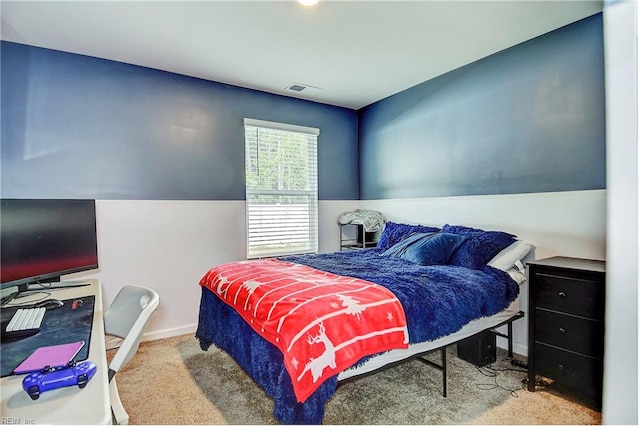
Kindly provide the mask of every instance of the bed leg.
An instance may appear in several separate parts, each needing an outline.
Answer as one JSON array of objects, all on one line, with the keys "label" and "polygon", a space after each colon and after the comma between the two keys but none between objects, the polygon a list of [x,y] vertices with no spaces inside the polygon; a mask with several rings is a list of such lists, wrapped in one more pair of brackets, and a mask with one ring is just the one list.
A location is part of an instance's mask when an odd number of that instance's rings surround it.
[{"label": "bed leg", "polygon": [[446,351],[446,347],[442,347],[444,348],[441,348],[442,362],[443,384],[443,397],[447,398],[447,370]]},{"label": "bed leg", "polygon": [[[422,355],[418,355],[412,358],[439,370],[442,372],[443,378],[443,382],[442,393],[443,397],[447,397],[447,368],[446,351],[447,347],[440,347],[441,357],[441,364],[438,363],[425,358],[424,359]],[[435,352],[439,349],[435,349],[430,352]]]},{"label": "bed leg", "polygon": [[524,312],[520,311],[508,320],[501,324],[495,327],[499,327],[503,325],[507,325],[507,334],[502,333],[497,331],[496,328],[492,329],[493,333],[499,336],[507,339],[508,343],[508,357],[513,359],[513,321],[524,317]]},{"label": "bed leg", "polygon": [[513,358],[513,327],[512,322],[507,323],[508,333],[508,356],[509,358]]}]

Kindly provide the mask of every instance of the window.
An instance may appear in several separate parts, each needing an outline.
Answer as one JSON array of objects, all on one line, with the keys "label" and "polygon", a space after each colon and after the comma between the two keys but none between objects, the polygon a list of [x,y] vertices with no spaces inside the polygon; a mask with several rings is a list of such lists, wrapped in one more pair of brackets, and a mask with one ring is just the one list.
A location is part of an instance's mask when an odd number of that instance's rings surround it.
[{"label": "window", "polygon": [[316,253],[318,248],[317,227],[318,218],[317,209],[317,143],[318,129],[250,119],[245,119],[246,204],[247,214],[247,258],[256,258],[305,253]]}]

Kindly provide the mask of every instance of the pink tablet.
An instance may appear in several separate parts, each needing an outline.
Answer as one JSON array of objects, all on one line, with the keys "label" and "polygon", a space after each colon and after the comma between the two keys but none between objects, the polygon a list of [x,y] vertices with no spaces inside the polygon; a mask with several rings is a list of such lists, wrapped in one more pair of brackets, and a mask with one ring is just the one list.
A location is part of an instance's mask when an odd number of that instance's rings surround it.
[{"label": "pink tablet", "polygon": [[41,347],[37,349],[18,366],[14,370],[14,374],[22,374],[42,370],[49,367],[63,367],[73,360],[76,355],[84,345],[84,341],[79,341],[73,343],[49,346]]}]

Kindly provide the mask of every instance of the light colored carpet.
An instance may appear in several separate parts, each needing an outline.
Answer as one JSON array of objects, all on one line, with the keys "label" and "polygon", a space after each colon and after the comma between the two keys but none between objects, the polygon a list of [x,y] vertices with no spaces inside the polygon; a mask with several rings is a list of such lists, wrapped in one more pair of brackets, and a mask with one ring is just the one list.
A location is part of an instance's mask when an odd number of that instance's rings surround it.
[{"label": "light colored carpet", "polygon": [[[498,373],[493,377],[488,377],[493,371],[478,368],[458,358],[455,345],[448,348],[448,398],[441,397],[442,376],[440,372],[416,360],[340,386],[327,405],[324,424],[601,424],[601,414],[545,391],[529,392],[522,388],[522,380],[527,374],[511,365],[504,350],[498,349],[498,362],[491,365]],[[116,377],[123,405],[129,414],[131,424],[278,424],[272,414],[273,402],[236,364],[228,355],[213,346],[206,352],[201,350],[197,340],[191,335],[177,337],[142,343],[135,357]]]}]

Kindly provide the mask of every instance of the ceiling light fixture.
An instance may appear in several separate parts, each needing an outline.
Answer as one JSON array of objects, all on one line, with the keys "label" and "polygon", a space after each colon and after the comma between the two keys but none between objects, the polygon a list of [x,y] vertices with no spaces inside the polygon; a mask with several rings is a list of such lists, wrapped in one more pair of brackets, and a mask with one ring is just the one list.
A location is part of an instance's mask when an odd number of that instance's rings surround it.
[{"label": "ceiling light fixture", "polygon": [[319,0],[297,0],[301,5],[306,6],[312,6],[318,3]]}]

